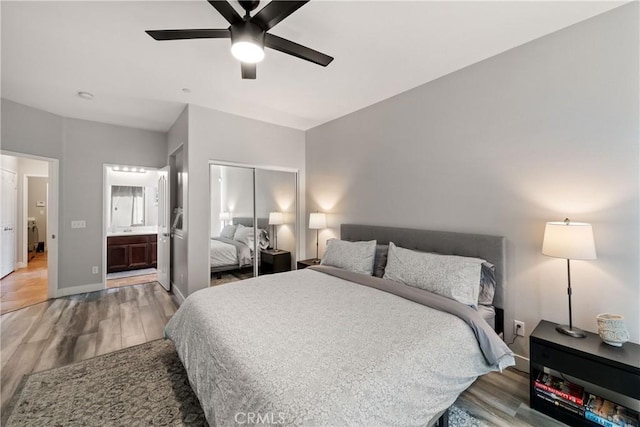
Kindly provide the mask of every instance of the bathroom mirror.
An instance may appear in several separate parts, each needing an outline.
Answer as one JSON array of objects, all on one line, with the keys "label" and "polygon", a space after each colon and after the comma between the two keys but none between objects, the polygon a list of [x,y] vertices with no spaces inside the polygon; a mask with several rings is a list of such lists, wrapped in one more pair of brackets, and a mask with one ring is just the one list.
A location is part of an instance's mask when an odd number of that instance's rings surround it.
[{"label": "bathroom mirror", "polygon": [[113,185],[111,188],[111,227],[122,227],[145,226],[145,187],[139,186],[127,186]]}]

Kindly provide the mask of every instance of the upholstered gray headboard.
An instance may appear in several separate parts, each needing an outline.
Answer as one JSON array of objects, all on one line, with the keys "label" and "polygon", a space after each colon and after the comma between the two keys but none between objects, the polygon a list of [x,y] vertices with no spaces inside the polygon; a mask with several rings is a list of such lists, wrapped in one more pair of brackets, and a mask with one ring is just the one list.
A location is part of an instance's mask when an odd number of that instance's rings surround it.
[{"label": "upholstered gray headboard", "polygon": [[494,306],[504,310],[506,282],[506,242],[504,237],[497,236],[426,230],[378,226],[350,224],[341,224],[341,239],[350,241],[371,240],[377,240],[379,244],[387,244],[392,241],[396,245],[409,249],[442,254],[475,257],[484,259],[495,266],[496,274],[496,292],[494,298]]},{"label": "upholstered gray headboard", "polygon": [[[249,227],[253,227],[254,223],[254,217],[233,217],[232,221],[234,225],[242,224],[244,226]],[[268,231],[268,218],[257,218],[257,225],[259,229],[263,229]]]}]

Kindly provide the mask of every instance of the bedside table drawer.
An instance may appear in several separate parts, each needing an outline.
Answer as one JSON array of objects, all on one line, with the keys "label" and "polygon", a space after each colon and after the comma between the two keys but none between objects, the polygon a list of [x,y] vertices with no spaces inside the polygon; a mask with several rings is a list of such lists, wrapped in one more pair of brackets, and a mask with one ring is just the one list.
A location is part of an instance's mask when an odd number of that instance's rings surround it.
[{"label": "bedside table drawer", "polygon": [[532,340],[530,347],[530,356],[533,363],[567,374],[621,393],[632,397],[636,399],[640,399],[640,378],[631,372],[590,359],[587,355],[583,355],[573,354],[567,351],[562,351]]}]

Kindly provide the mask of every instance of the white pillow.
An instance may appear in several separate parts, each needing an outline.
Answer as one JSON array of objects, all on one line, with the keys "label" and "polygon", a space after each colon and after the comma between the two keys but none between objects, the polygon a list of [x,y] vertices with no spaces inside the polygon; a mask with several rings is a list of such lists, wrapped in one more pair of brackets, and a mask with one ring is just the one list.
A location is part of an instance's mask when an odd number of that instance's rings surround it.
[{"label": "white pillow", "polygon": [[376,246],[376,240],[368,241],[350,242],[337,239],[329,239],[327,248],[320,264],[341,268],[358,273],[372,275],[374,263]]},{"label": "white pillow", "polygon": [[233,239],[235,234],[236,229],[236,225],[227,225],[221,230],[220,235],[220,237],[224,238]]},{"label": "white pillow", "polygon": [[253,249],[254,235],[254,227],[246,227],[240,224],[239,224],[236,229],[233,239],[246,245]]},{"label": "white pillow", "polygon": [[398,247],[392,241],[389,246],[388,259],[384,274],[384,278],[429,291],[454,300],[466,305],[476,307],[478,303],[479,285],[482,264],[484,260],[476,258],[420,252]]}]

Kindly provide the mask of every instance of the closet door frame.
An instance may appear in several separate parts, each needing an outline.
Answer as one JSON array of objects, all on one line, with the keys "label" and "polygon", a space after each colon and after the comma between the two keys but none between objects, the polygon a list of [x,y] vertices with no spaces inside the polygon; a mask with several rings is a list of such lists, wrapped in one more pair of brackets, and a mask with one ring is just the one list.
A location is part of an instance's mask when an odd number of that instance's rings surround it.
[{"label": "closet door frame", "polygon": [[[253,173],[253,210],[254,232],[254,255],[257,254],[257,228],[256,201],[256,170],[284,172],[293,173],[295,178],[295,213],[296,223],[294,228],[295,232],[295,237],[296,253],[291,255],[295,256],[296,262],[299,258],[300,248],[300,232],[302,224],[300,216],[300,187],[299,182],[300,178],[299,169],[285,167],[244,163],[220,160],[209,160],[209,181],[211,184],[211,166],[221,166],[238,167],[252,169]],[[258,261],[257,263],[254,256],[253,277],[258,277],[259,269]],[[212,214],[211,209],[211,185],[210,183],[209,195],[210,199],[208,204],[209,208],[209,219]],[[209,220],[209,228],[208,232],[210,238],[212,233],[211,224]]]}]

